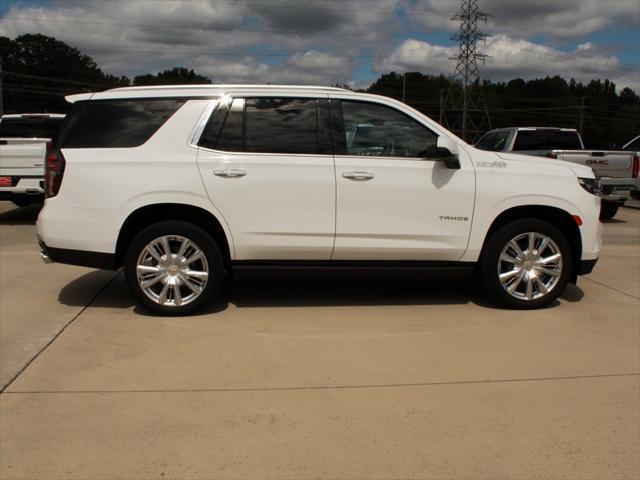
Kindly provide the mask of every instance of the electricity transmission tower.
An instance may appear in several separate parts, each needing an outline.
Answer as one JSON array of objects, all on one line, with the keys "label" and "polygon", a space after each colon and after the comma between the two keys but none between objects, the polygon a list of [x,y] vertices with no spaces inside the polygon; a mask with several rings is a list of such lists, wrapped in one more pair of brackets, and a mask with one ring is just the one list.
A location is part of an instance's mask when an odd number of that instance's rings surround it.
[{"label": "electricity transmission tower", "polygon": [[[478,9],[478,0],[462,0],[460,11],[451,19],[460,22],[459,32],[450,38],[458,42],[458,53],[449,59],[456,61],[456,67],[452,78],[452,82],[444,102],[444,120],[446,125],[465,140],[473,142],[484,131],[491,128],[489,115],[485,99],[480,89],[479,78],[478,61],[485,62],[487,56],[477,51],[477,43],[486,39],[487,35],[478,30],[478,22],[487,22],[488,14]],[[472,90],[473,85],[477,85],[476,92]]]}]

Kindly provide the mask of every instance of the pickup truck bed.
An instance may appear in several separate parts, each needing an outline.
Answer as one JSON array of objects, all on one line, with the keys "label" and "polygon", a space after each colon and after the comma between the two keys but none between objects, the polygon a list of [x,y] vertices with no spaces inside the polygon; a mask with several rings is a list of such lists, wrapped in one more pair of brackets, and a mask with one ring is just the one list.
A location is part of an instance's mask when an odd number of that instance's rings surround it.
[{"label": "pickup truck bed", "polygon": [[552,150],[550,157],[588,166],[592,168],[596,177],[600,179],[603,200],[613,202],[623,202],[629,198],[631,191],[638,189],[640,185],[640,181],[638,177],[639,159],[637,153],[626,151],[567,150]]},{"label": "pickup truck bed", "polygon": [[24,206],[36,201],[42,200],[44,193],[44,165],[47,149],[47,145],[57,131],[64,116],[59,114],[22,114],[18,115],[6,115],[0,118],[0,200],[9,200],[20,206]]}]

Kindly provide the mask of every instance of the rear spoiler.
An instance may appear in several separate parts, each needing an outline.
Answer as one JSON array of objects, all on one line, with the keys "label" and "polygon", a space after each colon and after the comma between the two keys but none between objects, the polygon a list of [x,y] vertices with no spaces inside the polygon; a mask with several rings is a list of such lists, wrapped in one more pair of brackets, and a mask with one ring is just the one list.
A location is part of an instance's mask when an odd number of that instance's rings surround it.
[{"label": "rear spoiler", "polygon": [[79,94],[69,95],[65,97],[66,101],[70,103],[74,103],[78,101],[88,100],[95,94],[93,93],[83,93]]}]

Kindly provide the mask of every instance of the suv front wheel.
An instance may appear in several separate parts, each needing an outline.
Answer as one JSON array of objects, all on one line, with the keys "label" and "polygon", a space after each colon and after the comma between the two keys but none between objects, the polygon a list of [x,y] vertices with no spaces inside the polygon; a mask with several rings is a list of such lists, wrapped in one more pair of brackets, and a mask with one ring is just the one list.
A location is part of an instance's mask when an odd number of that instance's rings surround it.
[{"label": "suv front wheel", "polygon": [[563,233],[550,223],[536,219],[523,219],[505,225],[492,234],[482,254],[480,265],[480,276],[484,289],[493,301],[507,307],[521,309],[530,309],[546,306],[556,299],[565,289],[569,280],[573,265],[570,245]]},{"label": "suv front wheel", "polygon": [[195,225],[179,221],[166,221],[149,226],[136,236],[126,253],[124,264],[125,275],[128,283],[140,304],[153,312],[164,315],[187,315],[201,308],[207,301],[216,296],[220,288],[223,272],[223,263],[221,254],[215,242],[210,235]]}]

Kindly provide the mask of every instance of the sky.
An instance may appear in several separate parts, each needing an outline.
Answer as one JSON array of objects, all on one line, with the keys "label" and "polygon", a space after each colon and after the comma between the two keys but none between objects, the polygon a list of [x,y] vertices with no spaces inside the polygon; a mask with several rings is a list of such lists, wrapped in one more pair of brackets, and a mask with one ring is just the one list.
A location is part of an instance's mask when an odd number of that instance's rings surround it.
[{"label": "sky", "polygon": [[[348,84],[357,88],[366,87],[383,73],[412,71],[450,75],[456,65],[449,58],[456,53],[456,42],[450,38],[460,26],[450,18],[460,9],[460,0],[23,0],[0,0],[0,35],[12,38],[24,33],[40,33],[55,37],[91,56],[106,73],[131,76],[156,72],[176,66],[191,68],[218,83]],[[620,88],[628,86],[640,93],[640,0],[479,0],[479,8],[491,15],[480,27],[488,36],[478,49],[489,57],[480,66],[480,77],[493,80],[526,79],[555,75],[586,81],[596,78],[609,78]]]}]

